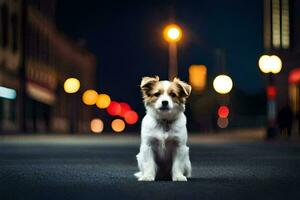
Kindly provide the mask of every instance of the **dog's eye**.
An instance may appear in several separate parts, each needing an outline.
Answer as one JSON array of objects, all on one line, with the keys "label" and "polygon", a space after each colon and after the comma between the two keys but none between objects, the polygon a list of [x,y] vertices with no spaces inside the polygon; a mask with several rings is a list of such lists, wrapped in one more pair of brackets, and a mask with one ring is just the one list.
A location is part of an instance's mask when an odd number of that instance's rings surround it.
[{"label": "dog's eye", "polygon": [[172,97],[176,97],[177,95],[174,93],[172,91],[169,95]]},{"label": "dog's eye", "polygon": [[160,96],[160,92],[158,92],[154,93],[155,98],[156,97],[159,97]]}]

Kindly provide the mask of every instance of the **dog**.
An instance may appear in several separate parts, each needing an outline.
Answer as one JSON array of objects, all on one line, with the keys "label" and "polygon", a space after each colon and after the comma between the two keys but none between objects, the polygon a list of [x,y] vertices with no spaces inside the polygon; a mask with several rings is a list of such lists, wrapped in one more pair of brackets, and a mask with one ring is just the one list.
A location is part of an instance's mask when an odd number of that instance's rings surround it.
[{"label": "dog", "polygon": [[141,131],[141,141],[139,153],[136,155],[139,171],[133,175],[140,181],[149,181],[171,179],[174,181],[187,181],[187,178],[191,178],[192,169],[189,154],[189,147],[187,147],[187,137],[186,118],[184,114],[185,108],[185,103],[190,94],[192,89],[190,85],[182,81],[178,78],[174,78],[171,82],[166,80],[160,81],[158,76],[153,77],[143,77],[140,86],[143,97],[144,104],[146,109],[146,114],[142,120]]}]

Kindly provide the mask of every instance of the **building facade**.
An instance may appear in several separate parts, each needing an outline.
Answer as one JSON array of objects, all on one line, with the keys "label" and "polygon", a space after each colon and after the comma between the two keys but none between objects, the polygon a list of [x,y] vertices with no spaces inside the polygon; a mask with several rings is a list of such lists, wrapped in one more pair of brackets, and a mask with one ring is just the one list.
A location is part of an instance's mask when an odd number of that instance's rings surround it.
[{"label": "building facade", "polygon": [[81,89],[95,88],[95,73],[96,61],[95,56],[74,42],[58,31],[55,25],[55,1],[51,0],[0,0],[0,75],[0,108],[1,132],[16,132],[20,131],[35,132],[85,132],[89,131],[89,122],[93,113],[82,105],[80,93],[71,95],[64,92],[63,87],[64,81],[69,77],[75,77],[81,80]]},{"label": "building facade", "polygon": [[299,25],[300,17],[300,1],[294,0],[264,0],[264,44],[265,52],[278,55],[282,60],[283,66],[281,72],[277,75],[275,75],[275,84],[278,90],[277,94],[278,110],[287,105],[291,106],[294,116],[294,131],[299,132],[300,85],[300,29]]}]

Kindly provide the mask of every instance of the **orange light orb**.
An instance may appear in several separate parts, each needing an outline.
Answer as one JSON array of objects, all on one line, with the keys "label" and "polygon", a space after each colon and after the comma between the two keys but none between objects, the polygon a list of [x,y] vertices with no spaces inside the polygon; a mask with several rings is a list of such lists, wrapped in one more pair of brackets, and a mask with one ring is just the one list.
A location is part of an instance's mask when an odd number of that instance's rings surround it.
[{"label": "orange light orb", "polygon": [[166,26],[163,31],[163,35],[164,39],[168,42],[177,42],[181,39],[183,34],[182,35],[182,30],[178,25],[174,24],[169,24],[171,25]]},{"label": "orange light orb", "polygon": [[113,130],[114,131],[118,133],[122,132],[125,128],[125,122],[121,119],[116,119],[112,121],[111,126]]},{"label": "orange light orb", "polygon": [[120,104],[121,108],[121,111],[119,115],[122,117],[125,117],[125,115],[129,110],[130,112],[131,108],[129,104],[124,102],[121,102]]},{"label": "orange light orb", "polygon": [[91,119],[90,127],[92,132],[97,133],[101,133],[103,131],[104,125],[101,119],[96,118],[92,120]]},{"label": "orange light orb", "polygon": [[111,102],[111,101],[110,97],[106,94],[99,94],[96,102],[96,106],[101,109],[104,109],[108,107]]},{"label": "orange light orb", "polygon": [[119,115],[121,112],[121,107],[120,103],[114,101],[113,100],[107,108],[107,111],[109,115],[114,116]]},{"label": "orange light orb", "polygon": [[89,105],[93,105],[97,102],[98,94],[95,90],[87,90],[83,93],[82,98],[82,100],[84,104]]},{"label": "orange light orb", "polygon": [[136,123],[138,120],[138,114],[134,111],[129,111],[125,114],[124,118],[126,122],[126,123],[131,125]]}]

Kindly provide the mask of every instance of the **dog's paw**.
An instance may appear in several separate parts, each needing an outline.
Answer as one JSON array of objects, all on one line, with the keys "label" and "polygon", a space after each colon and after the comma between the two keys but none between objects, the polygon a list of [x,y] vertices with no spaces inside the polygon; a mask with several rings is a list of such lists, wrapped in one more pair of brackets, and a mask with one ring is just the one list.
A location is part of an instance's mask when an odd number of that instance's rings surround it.
[{"label": "dog's paw", "polygon": [[174,181],[187,181],[187,178],[183,175],[175,175],[177,176],[173,176],[172,179]]},{"label": "dog's paw", "polygon": [[154,181],[155,179],[155,177],[153,176],[148,175],[144,175],[142,176],[137,180],[140,181]]},{"label": "dog's paw", "polygon": [[142,175],[142,172],[136,172],[134,175],[135,177],[139,179]]}]

